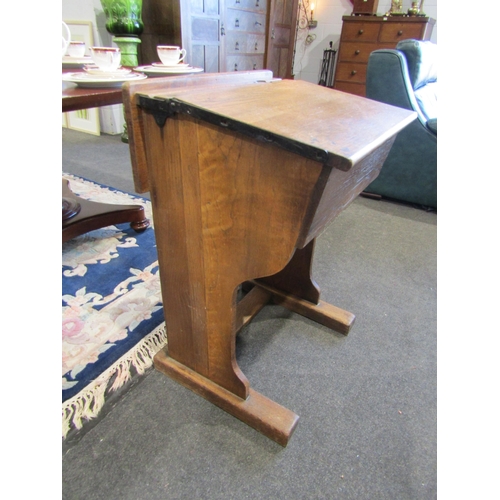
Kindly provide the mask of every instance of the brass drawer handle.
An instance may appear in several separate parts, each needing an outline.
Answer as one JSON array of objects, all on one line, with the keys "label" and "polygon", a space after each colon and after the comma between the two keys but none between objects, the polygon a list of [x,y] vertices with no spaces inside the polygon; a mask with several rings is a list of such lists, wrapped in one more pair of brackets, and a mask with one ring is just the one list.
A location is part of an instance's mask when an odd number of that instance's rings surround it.
[{"label": "brass drawer handle", "polygon": [[360,50],[358,48],[355,52],[355,55],[359,55],[360,54]]},{"label": "brass drawer handle", "polygon": [[357,71],[356,70],[352,70],[351,73],[352,76],[356,75]]},{"label": "brass drawer handle", "polygon": [[401,36],[403,33],[402,29],[401,31],[400,29],[397,34],[399,36]]},{"label": "brass drawer handle", "polygon": [[363,34],[364,32],[363,28],[362,30],[361,28],[358,32],[359,35]]}]

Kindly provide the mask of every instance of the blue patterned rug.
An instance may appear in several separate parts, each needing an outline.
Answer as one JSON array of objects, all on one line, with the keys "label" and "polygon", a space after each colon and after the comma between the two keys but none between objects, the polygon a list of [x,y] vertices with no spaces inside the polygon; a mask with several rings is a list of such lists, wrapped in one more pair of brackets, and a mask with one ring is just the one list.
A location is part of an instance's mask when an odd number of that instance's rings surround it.
[{"label": "blue patterned rug", "polygon": [[110,392],[120,389],[135,375],[141,375],[152,366],[152,358],[167,343],[161,296],[156,247],[150,201],[68,174],[62,174],[68,181],[73,192],[86,199],[109,203],[123,204],[140,203],[145,207],[146,214],[152,225],[142,233],[136,233],[127,223],[96,230],[75,238],[63,244],[62,251],[62,432],[64,439],[72,429],[82,429],[84,422],[97,418]]}]

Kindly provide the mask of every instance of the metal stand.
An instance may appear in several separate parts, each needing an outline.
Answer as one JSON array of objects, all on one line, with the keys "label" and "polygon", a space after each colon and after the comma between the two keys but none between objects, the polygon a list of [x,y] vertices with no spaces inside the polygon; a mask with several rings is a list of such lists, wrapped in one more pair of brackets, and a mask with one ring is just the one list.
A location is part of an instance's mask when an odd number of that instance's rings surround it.
[{"label": "metal stand", "polygon": [[336,52],[332,47],[334,42],[329,42],[330,48],[324,50],[323,60],[322,61],[321,74],[320,79],[318,84],[325,87],[333,88],[334,80],[334,67]]}]

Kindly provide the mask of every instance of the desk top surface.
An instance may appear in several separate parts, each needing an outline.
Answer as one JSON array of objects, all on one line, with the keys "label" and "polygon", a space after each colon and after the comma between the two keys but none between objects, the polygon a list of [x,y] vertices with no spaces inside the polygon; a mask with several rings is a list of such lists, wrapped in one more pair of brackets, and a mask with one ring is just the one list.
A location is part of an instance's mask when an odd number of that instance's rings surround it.
[{"label": "desk top surface", "polygon": [[[318,152],[318,161],[322,161],[342,170],[349,170],[351,166],[382,144],[416,118],[416,114],[410,111],[302,81],[281,80],[277,81],[230,85],[159,90],[141,94],[140,86],[136,87],[141,105],[148,103],[160,109],[190,114],[224,126],[238,130],[238,126],[252,130],[262,131],[266,135],[296,144],[298,148],[311,148]],[[320,158],[323,152],[328,160]]]}]

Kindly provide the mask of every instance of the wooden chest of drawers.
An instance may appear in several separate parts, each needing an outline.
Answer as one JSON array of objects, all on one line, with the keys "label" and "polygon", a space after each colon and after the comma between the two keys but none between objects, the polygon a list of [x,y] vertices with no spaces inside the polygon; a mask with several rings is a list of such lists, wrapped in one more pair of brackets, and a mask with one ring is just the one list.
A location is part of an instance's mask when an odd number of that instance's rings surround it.
[{"label": "wooden chest of drawers", "polygon": [[434,19],[426,17],[374,16],[344,16],[334,83],[335,89],[358,95],[365,96],[366,70],[369,56],[372,51],[385,48],[395,48],[398,42],[405,39],[429,40],[435,23]]}]

